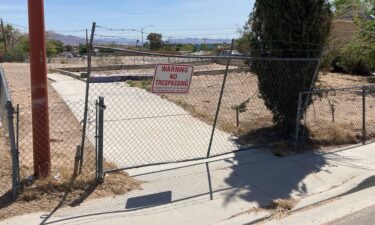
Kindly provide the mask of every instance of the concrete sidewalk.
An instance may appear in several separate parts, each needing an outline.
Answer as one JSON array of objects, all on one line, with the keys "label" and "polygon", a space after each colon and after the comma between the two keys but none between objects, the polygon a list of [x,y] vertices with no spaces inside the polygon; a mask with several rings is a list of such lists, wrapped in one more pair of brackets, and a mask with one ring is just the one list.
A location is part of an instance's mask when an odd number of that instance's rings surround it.
[{"label": "concrete sidewalk", "polygon": [[[324,154],[311,152],[280,158],[275,157],[265,151],[258,150],[235,153],[221,158],[192,165],[185,165],[179,168],[173,168],[169,165],[161,167],[146,168],[129,171],[131,175],[146,182],[143,186],[143,190],[131,192],[127,195],[106,198],[85,202],[79,206],[72,208],[63,208],[48,217],[48,212],[22,216],[3,221],[0,224],[34,224],[42,223],[41,215],[45,219],[44,223],[63,224],[147,224],[157,225],[174,224],[203,224],[247,224],[267,218],[271,212],[265,211],[246,213],[247,210],[261,206],[268,206],[273,199],[282,198],[293,198],[299,200],[294,210],[301,210],[309,206],[345,193],[349,193],[357,188],[360,183],[375,173],[375,143],[364,146],[357,147]],[[272,224],[278,224],[277,220]]]},{"label": "concrete sidewalk", "polygon": [[[104,128],[104,154],[106,161],[115,163],[120,168],[165,162],[173,162],[206,157],[213,126],[193,116],[181,107],[157,95],[150,93],[143,89],[130,87],[126,82],[120,83],[110,83],[90,84],[90,95],[89,102],[91,106],[89,110],[91,115],[88,132],[88,139],[94,144],[95,128],[95,101],[99,95],[103,95],[106,106]],[[48,74],[49,79],[55,81],[51,84],[71,109],[74,114],[80,122],[83,118],[83,104],[85,96],[85,82],[60,74]],[[217,129],[212,143],[211,155],[217,155],[234,151],[240,148],[231,135]],[[82,107],[77,109],[77,102],[81,103]]]}]

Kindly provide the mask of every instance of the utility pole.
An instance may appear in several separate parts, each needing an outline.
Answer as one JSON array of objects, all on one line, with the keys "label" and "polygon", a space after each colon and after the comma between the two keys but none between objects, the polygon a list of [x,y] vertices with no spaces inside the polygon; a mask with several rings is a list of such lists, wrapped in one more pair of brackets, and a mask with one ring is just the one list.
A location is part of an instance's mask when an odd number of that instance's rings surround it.
[{"label": "utility pole", "polygon": [[46,59],[45,21],[44,23],[44,0],[28,0],[29,31],[30,51],[31,91],[32,115],[33,152],[34,174],[37,179],[49,177],[51,170],[50,142],[49,123],[48,100],[47,70]]},{"label": "utility pole", "polygon": [[143,50],[144,42],[144,36],[143,27],[141,27],[142,43],[142,48]]},{"label": "utility pole", "polygon": [[6,55],[7,53],[7,45],[6,41],[8,41],[6,39],[4,27],[3,21],[1,18],[1,22],[2,34],[4,41],[4,51]]},{"label": "utility pole", "polygon": [[[143,49],[144,43],[144,29],[149,27],[153,27],[153,25],[148,25],[140,28],[142,29],[140,30],[142,37],[142,44],[141,42],[142,46],[142,50]],[[136,31],[135,29],[134,31]]]},{"label": "utility pole", "polygon": [[86,56],[88,56],[89,42],[88,33],[88,29],[86,29]]}]

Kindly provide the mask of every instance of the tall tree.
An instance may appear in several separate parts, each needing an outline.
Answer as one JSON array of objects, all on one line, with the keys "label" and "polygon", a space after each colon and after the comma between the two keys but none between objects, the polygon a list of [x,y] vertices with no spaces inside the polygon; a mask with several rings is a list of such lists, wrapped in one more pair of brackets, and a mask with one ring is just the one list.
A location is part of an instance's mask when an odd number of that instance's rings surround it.
[{"label": "tall tree", "polygon": [[[328,0],[256,0],[253,11],[250,15],[248,23],[245,27],[244,37],[250,41],[249,46],[252,56],[265,57],[290,58],[298,58],[319,57],[323,45],[326,41],[331,27],[332,13],[330,4]],[[293,131],[296,120],[297,105],[299,92],[309,89],[313,81],[314,73],[317,66],[317,61],[277,60],[255,60],[251,64],[253,70],[258,76],[258,83],[260,94],[269,110],[273,113],[273,118],[276,125],[287,134]],[[309,103],[310,99],[306,99],[304,103]]]},{"label": "tall tree", "polygon": [[354,20],[359,17],[362,19],[366,19],[370,16],[371,12],[373,14],[375,10],[375,0],[333,0],[332,4],[334,7],[335,13],[335,17],[337,18]]}]

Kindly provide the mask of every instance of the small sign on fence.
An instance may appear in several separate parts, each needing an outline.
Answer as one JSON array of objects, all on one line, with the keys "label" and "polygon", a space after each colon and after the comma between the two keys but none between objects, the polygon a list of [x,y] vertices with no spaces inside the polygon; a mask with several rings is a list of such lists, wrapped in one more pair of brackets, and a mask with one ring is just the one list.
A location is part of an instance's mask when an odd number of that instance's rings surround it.
[{"label": "small sign on fence", "polygon": [[152,93],[165,93],[184,94],[188,94],[190,86],[193,73],[193,66],[189,65],[167,64],[158,64],[155,68],[154,77],[152,85]]}]

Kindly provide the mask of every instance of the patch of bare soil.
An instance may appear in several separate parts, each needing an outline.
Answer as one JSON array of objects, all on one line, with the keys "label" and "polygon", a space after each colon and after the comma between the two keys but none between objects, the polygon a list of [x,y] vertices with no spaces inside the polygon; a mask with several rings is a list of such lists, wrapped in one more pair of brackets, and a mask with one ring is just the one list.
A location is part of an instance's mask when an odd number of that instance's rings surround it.
[{"label": "patch of bare soil", "polygon": [[[358,143],[362,140],[362,124],[363,118],[362,93],[362,89],[331,92],[321,95],[313,95],[314,102],[309,107],[304,122],[306,127],[308,128],[309,136],[312,142],[321,146],[333,146]],[[367,85],[371,84],[367,77],[333,73],[321,73],[318,87],[325,89]],[[374,94],[375,88],[370,88],[366,94],[365,100],[366,104],[366,128],[367,130],[366,139],[373,138],[375,135],[374,125],[375,127],[375,114],[373,113],[375,106],[375,98]]]},{"label": "patch of bare soil", "polygon": [[[22,186],[22,192],[16,201],[10,201],[7,194],[0,195],[0,219],[20,214],[42,211],[49,211],[54,208],[68,205],[73,206],[87,199],[123,194],[135,189],[139,189],[141,182],[129,177],[127,173],[123,172],[116,173],[108,175],[103,184],[97,184],[94,179],[95,173],[95,152],[92,145],[86,144],[82,174],[73,179],[72,176],[75,165],[76,146],[80,144],[82,132],[82,124],[78,121],[69,108],[53,88],[49,85],[49,100],[50,104],[49,108],[50,122],[51,148],[51,168],[52,172],[51,177],[44,180],[34,182],[30,179],[33,174],[32,155],[32,137],[31,114],[30,81],[29,64],[8,63],[3,65],[7,81],[9,85],[14,104],[20,104],[20,141],[19,145]],[[83,103],[77,103],[77,110],[81,107],[83,107]]]},{"label": "patch of bare soil", "polygon": [[[265,105],[263,100],[259,95],[257,76],[249,72],[229,73],[224,91],[218,121],[218,125],[220,129],[233,134],[239,137],[237,141],[242,145],[249,146],[266,144],[280,141],[284,138],[273,128],[272,114]],[[361,90],[350,91],[331,92],[325,95],[313,95],[314,102],[308,108],[305,124],[308,129],[310,141],[318,145],[315,147],[341,145],[357,143],[361,141],[362,133],[362,99]],[[207,123],[212,124],[214,119],[223,79],[223,75],[205,75],[201,76],[194,76],[190,88],[189,95],[180,95],[164,94],[163,97],[179,105]],[[333,73],[320,73],[317,87],[325,89],[359,86],[371,84],[367,77]],[[366,95],[366,110],[367,138],[375,137],[375,116],[372,112],[375,105],[374,89]],[[151,82],[137,81],[128,81],[129,86],[150,90]],[[237,118],[237,108],[239,113]]]},{"label": "patch of bare soil", "polygon": [[[254,74],[247,72],[240,73],[230,73],[227,78],[218,120],[219,126],[223,130],[241,135],[260,128],[272,126],[272,114],[265,106],[263,100],[259,97],[258,82],[257,78]],[[192,112],[193,114],[210,122],[214,120],[224,75],[204,76],[193,77],[189,94],[187,95],[165,95],[166,98],[178,104]],[[239,109],[238,122],[237,119],[237,109]]]}]

